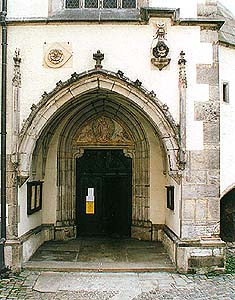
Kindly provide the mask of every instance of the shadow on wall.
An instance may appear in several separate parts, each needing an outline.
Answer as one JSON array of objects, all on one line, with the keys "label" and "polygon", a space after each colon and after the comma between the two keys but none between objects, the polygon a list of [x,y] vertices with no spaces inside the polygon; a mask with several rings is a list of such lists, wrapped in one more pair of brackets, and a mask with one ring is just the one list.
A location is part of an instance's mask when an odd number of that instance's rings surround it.
[{"label": "shadow on wall", "polygon": [[222,197],[220,205],[220,223],[221,221],[220,228],[220,235],[223,240],[227,242],[235,242],[235,188]]}]

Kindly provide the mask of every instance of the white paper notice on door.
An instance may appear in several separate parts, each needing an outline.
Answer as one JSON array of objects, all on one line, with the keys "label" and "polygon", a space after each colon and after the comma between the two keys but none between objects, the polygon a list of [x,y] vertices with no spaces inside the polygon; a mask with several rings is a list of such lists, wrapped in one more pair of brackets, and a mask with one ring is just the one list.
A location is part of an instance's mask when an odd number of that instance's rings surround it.
[{"label": "white paper notice on door", "polygon": [[94,214],[95,212],[95,207],[94,203],[95,199],[94,194],[94,188],[88,188],[88,192],[86,198],[86,214]]},{"label": "white paper notice on door", "polygon": [[94,188],[88,188],[88,192],[86,197],[86,201],[93,201],[94,203],[94,197],[95,199],[94,194]]},{"label": "white paper notice on door", "polygon": [[94,188],[88,188],[88,196],[94,196]]}]

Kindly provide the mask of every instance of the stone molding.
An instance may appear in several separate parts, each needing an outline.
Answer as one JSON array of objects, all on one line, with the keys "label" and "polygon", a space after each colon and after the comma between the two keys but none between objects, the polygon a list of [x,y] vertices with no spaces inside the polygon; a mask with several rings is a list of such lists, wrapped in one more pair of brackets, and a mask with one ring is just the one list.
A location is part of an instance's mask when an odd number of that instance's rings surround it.
[{"label": "stone molding", "polygon": [[202,28],[217,30],[221,28],[224,23],[224,21],[220,19],[210,18],[180,18],[180,9],[170,8],[148,7],[142,7],[139,9],[125,9],[121,14],[119,9],[90,9],[85,11],[80,9],[68,10],[58,10],[56,14],[51,15],[47,18],[7,18],[6,21],[8,25],[14,25],[18,23],[46,24],[50,23],[53,24],[67,22],[127,22],[131,22],[139,24],[144,24],[148,23],[150,18],[170,18],[173,26],[199,26]]}]

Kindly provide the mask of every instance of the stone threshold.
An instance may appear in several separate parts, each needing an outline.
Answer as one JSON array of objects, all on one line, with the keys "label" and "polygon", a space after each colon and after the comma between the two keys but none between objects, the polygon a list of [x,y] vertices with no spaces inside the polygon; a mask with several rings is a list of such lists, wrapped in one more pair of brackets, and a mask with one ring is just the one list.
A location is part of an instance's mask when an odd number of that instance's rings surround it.
[{"label": "stone threshold", "polygon": [[176,269],[173,264],[153,263],[123,263],[119,262],[111,263],[79,262],[73,262],[39,261],[41,262],[35,261],[29,261],[23,264],[23,269],[28,270],[42,271],[65,272],[125,272],[132,272],[136,273],[151,272],[170,272],[175,273]]}]

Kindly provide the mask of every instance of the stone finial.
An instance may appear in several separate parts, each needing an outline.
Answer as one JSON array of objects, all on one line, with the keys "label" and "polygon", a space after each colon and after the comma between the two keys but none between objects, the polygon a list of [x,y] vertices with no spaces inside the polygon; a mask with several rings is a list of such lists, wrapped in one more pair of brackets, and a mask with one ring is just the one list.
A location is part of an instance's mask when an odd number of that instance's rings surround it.
[{"label": "stone finial", "polygon": [[156,93],[152,90],[149,94],[149,96],[155,98],[156,97]]},{"label": "stone finial", "polygon": [[48,96],[48,94],[45,90],[42,95],[42,98],[44,98]]},{"label": "stone finial", "polygon": [[20,65],[21,61],[20,54],[20,49],[17,48],[15,51],[15,54],[13,58],[14,62],[14,75],[12,80],[13,86],[18,87],[22,86],[21,85],[21,76]]},{"label": "stone finial", "polygon": [[180,57],[178,61],[179,69],[179,85],[183,87],[187,88],[187,84],[186,69],[185,67],[186,65],[185,53],[182,50],[180,53]]},{"label": "stone finial", "polygon": [[13,58],[14,61],[17,66],[19,66],[21,62],[20,53],[20,49],[16,48],[14,57]]},{"label": "stone finial", "polygon": [[97,69],[101,69],[103,67],[101,63],[101,62],[104,58],[104,54],[100,52],[102,51],[98,50],[97,51],[97,52],[93,54],[93,58],[96,62],[95,67]]},{"label": "stone finial", "polygon": [[124,72],[123,72],[120,70],[118,70],[117,75],[122,78],[124,76]]},{"label": "stone finial", "polygon": [[186,63],[186,61],[184,57],[185,57],[185,54],[183,50],[180,52],[180,58],[178,62],[178,65],[185,65]]},{"label": "stone finial", "polygon": [[138,86],[139,88],[142,84],[142,83],[139,79],[136,79],[135,83],[134,81],[134,85]]}]

